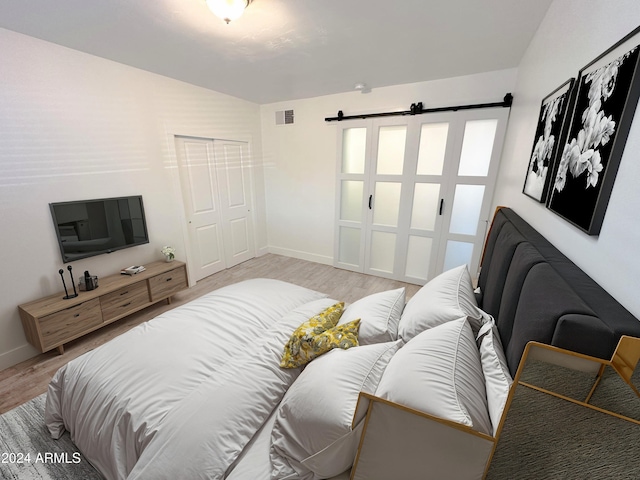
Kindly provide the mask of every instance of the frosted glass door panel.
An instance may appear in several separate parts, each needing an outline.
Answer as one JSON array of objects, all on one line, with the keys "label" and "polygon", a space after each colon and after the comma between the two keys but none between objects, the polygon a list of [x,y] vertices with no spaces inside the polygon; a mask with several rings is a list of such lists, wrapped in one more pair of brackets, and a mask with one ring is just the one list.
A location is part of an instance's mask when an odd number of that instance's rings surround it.
[{"label": "frosted glass door panel", "polygon": [[421,128],[418,158],[417,171],[417,175],[442,175],[447,141],[449,124],[447,123],[438,123],[434,124],[423,124]]},{"label": "frosted glass door panel", "polygon": [[498,122],[497,118],[480,120],[467,121],[466,123],[458,174],[461,176],[487,176],[489,169]]},{"label": "frosted glass door panel", "polygon": [[408,240],[407,257],[405,272],[406,276],[423,280],[428,280],[428,275],[433,241],[432,238],[416,236],[411,235]]},{"label": "frosted glass door panel", "polygon": [[343,220],[360,222],[362,215],[363,187],[363,181],[352,181],[342,181],[341,202],[341,206],[340,219]]},{"label": "frosted glass door panel", "polygon": [[361,232],[359,228],[344,227],[340,227],[339,232],[339,262],[356,266],[360,264],[360,258]]},{"label": "frosted glass door panel", "polygon": [[416,229],[434,231],[438,212],[438,208],[440,197],[440,184],[422,183],[416,183],[414,189],[414,196],[412,210],[411,221],[410,225],[412,229]]},{"label": "frosted glass door panel", "polygon": [[387,226],[396,227],[398,224],[401,190],[401,183],[389,182],[376,182],[373,209],[373,224],[380,226]]},{"label": "frosted glass door panel", "polygon": [[343,131],[342,173],[364,174],[365,165],[366,141],[366,135],[367,129],[363,127],[361,128],[350,128]]},{"label": "frosted glass door panel", "polygon": [[373,231],[371,235],[370,268],[376,270],[390,274],[393,273],[394,267],[395,248],[396,240],[396,234],[387,232]]},{"label": "frosted glass door panel", "polygon": [[403,169],[406,139],[407,126],[387,126],[385,127],[380,127],[379,131],[377,161],[376,173],[379,175],[402,175]]},{"label": "frosted glass door panel", "polygon": [[460,184],[456,186],[449,232],[455,234],[476,235],[479,221],[485,189],[485,185],[466,185]]},{"label": "frosted glass door panel", "polygon": [[469,265],[471,261],[473,252],[474,244],[465,242],[455,241],[448,241],[446,249],[443,272],[464,264]]}]

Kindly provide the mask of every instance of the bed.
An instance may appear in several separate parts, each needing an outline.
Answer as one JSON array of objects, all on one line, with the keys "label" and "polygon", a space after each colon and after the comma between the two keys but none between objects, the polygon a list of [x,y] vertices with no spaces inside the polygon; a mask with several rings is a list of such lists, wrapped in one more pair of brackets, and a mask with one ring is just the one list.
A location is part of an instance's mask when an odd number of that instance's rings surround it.
[{"label": "bed", "polygon": [[[423,286],[406,304],[404,288],[373,294],[346,306],[322,293],[276,280],[255,279],[227,286],[159,316],[68,363],[55,374],[48,391],[44,421],[55,439],[66,430],[87,459],[108,479],[204,478],[237,480],[276,479],[286,480],[424,478],[424,464],[434,478],[484,478],[506,413],[511,380],[528,341],[543,342],[601,358],[610,358],[620,335],[640,336],[640,322],[509,208],[497,210],[486,244],[477,290],[465,265],[444,273]],[[320,350],[298,366],[281,368],[287,347],[296,358],[308,354],[300,340],[309,339],[308,323],[313,327],[314,348],[335,342],[330,351]],[[342,345],[356,328],[358,346]]]}]

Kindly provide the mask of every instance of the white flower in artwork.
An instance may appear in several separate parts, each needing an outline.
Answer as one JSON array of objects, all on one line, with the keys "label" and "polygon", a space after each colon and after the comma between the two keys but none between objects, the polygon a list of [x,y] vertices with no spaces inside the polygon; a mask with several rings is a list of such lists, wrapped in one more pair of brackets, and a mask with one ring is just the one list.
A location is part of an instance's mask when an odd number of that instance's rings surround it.
[{"label": "white flower in artwork", "polygon": [[558,169],[554,185],[555,190],[560,192],[564,189],[566,181],[566,176],[567,172],[572,149],[573,148],[571,144],[566,144],[564,148],[563,152]]},{"label": "white flower in artwork", "polygon": [[586,170],[590,164],[590,159],[594,154],[596,150],[591,149],[581,152],[576,149],[572,149],[572,152],[569,163],[569,169],[571,173],[574,178],[579,176]]},{"label": "white flower in artwork", "polygon": [[545,160],[549,158],[550,153],[553,149],[553,145],[555,141],[554,135],[546,139],[540,136],[534,148],[531,159],[530,170],[536,173],[537,176],[541,176],[545,167]]},{"label": "white flower in artwork", "polygon": [[597,116],[597,120],[593,128],[592,134],[590,139],[591,143],[594,147],[606,145],[608,143],[615,131],[616,124],[611,115],[605,118],[603,111]]},{"label": "white flower in artwork", "polygon": [[606,100],[611,96],[615,88],[616,79],[619,71],[619,67],[630,53],[629,51],[628,53],[608,64],[588,74],[586,78],[587,82],[591,84],[588,95],[590,103],[600,99]]},{"label": "white flower in artwork", "polygon": [[611,115],[610,116],[603,118],[600,124],[600,131],[601,139],[600,144],[603,145],[607,144],[613,135],[614,135],[615,131],[616,124]]},{"label": "white flower in artwork", "polygon": [[600,110],[601,102],[598,102],[586,109],[583,115],[583,129],[580,133],[584,132],[584,137],[582,141],[583,148],[603,146],[607,144],[615,132],[615,123],[611,115],[605,118],[604,112]]},{"label": "white flower in artwork", "polygon": [[542,117],[544,121],[543,134],[538,139],[533,149],[529,165],[529,172],[525,184],[525,192],[537,198],[541,197],[544,187],[545,180],[547,175],[549,162],[554,148],[556,139],[552,133],[553,125],[555,121],[562,104],[563,97],[561,96],[550,101],[543,106]]},{"label": "white flower in artwork", "polygon": [[587,169],[588,173],[587,182],[587,187],[592,186],[596,186],[599,178],[599,174],[603,169],[600,153],[599,151],[595,151],[590,157],[587,163]]}]

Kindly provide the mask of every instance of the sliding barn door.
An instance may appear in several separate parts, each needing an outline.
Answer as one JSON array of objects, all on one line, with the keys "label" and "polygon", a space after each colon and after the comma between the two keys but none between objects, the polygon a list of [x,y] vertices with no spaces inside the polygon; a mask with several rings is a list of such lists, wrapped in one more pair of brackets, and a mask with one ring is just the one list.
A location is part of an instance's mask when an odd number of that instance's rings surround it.
[{"label": "sliding barn door", "polygon": [[482,247],[492,212],[491,207],[509,112],[507,108],[462,111],[456,115],[456,137],[453,147],[451,167],[445,177],[447,195],[441,198],[441,209],[438,213],[442,218],[442,227],[439,237],[436,272],[442,272],[466,263],[473,276],[478,271]]},{"label": "sliding barn door", "polygon": [[467,262],[472,273],[477,269],[479,254],[485,231],[508,114],[508,109],[499,108],[346,122],[339,126],[339,150],[336,225],[335,266],[366,273],[421,284],[445,270]]},{"label": "sliding barn door", "polygon": [[255,256],[255,244],[253,238],[253,230],[248,147],[246,143],[214,140],[189,137],[176,137],[176,148],[189,240],[189,268],[196,281]]}]

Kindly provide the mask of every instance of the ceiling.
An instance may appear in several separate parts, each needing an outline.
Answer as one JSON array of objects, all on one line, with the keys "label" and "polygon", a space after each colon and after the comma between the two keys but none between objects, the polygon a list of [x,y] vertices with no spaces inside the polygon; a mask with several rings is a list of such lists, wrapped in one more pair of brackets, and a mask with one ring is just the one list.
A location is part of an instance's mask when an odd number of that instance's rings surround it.
[{"label": "ceiling", "polygon": [[445,78],[516,67],[546,12],[552,0],[321,0],[254,0],[240,19],[228,25],[210,13],[203,0],[1,0],[0,5],[0,26],[21,33],[261,104],[352,91],[355,83],[364,82],[371,88]]}]

